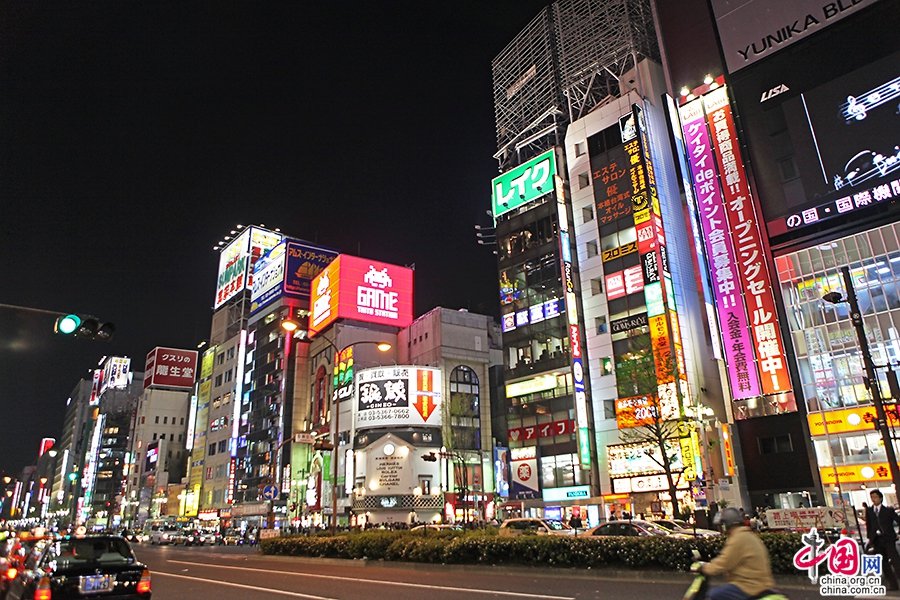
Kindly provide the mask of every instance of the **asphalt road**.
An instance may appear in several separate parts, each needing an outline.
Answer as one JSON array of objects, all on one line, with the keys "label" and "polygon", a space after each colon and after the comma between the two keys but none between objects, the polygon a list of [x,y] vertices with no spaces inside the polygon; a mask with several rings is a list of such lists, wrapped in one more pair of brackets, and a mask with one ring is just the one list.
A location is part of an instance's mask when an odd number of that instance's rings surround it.
[{"label": "asphalt road", "polygon": [[[496,599],[575,600],[600,598],[614,600],[681,599],[689,582],[654,581],[651,574],[641,580],[601,578],[590,572],[534,569],[469,568],[422,565],[410,566],[383,566],[351,561],[337,561],[258,556],[253,547],[158,547],[144,543],[135,545],[135,554],[151,568],[153,598],[169,600],[221,600],[235,598],[246,600],[272,600],[276,598],[296,598],[312,600],[421,600]],[[817,588],[785,589],[791,600],[821,599]]]}]

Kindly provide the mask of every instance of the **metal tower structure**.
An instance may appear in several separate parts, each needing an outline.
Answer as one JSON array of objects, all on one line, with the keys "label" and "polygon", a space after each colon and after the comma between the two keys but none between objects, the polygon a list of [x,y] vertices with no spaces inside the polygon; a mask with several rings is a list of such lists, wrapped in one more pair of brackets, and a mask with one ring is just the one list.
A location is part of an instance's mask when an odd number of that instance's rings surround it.
[{"label": "metal tower structure", "polygon": [[567,125],[621,94],[623,89],[619,79],[643,58],[660,59],[650,0],[559,0],[545,8],[514,38],[492,62],[498,151],[495,155],[503,172],[561,142]]}]

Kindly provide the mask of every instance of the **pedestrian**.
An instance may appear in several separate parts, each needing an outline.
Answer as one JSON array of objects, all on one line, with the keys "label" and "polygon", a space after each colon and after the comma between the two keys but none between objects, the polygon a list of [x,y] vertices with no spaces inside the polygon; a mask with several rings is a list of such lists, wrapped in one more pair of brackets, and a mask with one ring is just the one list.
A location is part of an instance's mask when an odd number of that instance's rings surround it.
[{"label": "pedestrian", "polygon": [[900,518],[893,507],[883,505],[883,495],[880,490],[875,489],[869,492],[873,505],[867,508],[865,520],[866,524],[868,543],[867,548],[882,556],[882,570],[886,588],[890,590],[898,590],[898,574],[900,574],[900,557],[896,548],[897,534],[894,528],[895,523],[900,525]]},{"label": "pedestrian", "polygon": [[576,530],[583,528],[583,521],[579,515],[573,513],[569,521],[569,526]]}]

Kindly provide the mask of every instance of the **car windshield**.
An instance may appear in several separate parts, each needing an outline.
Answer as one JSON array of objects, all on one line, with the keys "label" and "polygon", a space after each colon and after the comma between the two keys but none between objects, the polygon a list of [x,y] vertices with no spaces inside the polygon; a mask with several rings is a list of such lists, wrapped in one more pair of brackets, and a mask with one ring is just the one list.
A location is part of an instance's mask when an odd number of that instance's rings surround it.
[{"label": "car windshield", "polygon": [[560,521],[554,520],[545,520],[545,522],[550,529],[557,530],[567,530],[572,528]]},{"label": "car windshield", "polygon": [[134,558],[130,546],[124,540],[116,538],[73,538],[60,540],[52,543],[44,558],[45,564],[56,563],[52,568],[65,568],[89,563],[114,564],[123,564],[133,562]]}]

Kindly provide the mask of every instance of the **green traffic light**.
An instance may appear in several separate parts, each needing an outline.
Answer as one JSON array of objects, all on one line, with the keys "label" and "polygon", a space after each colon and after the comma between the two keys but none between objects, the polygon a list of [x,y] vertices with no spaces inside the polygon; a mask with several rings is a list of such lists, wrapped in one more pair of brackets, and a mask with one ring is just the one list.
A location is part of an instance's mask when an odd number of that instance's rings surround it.
[{"label": "green traffic light", "polygon": [[73,334],[81,325],[82,321],[77,315],[69,314],[57,320],[56,326],[57,332],[67,335]]},{"label": "green traffic light", "polygon": [[68,478],[71,482],[74,482],[78,477],[77,473],[76,473],[72,472],[74,473],[69,473]]}]

